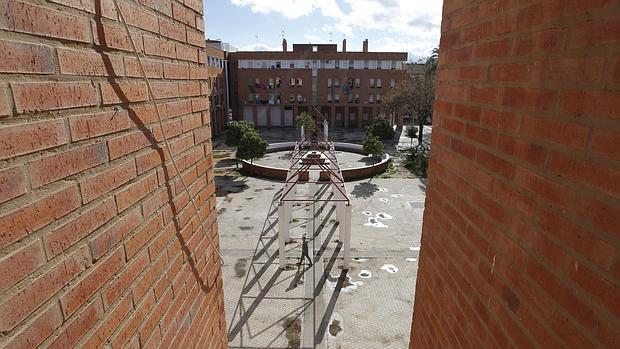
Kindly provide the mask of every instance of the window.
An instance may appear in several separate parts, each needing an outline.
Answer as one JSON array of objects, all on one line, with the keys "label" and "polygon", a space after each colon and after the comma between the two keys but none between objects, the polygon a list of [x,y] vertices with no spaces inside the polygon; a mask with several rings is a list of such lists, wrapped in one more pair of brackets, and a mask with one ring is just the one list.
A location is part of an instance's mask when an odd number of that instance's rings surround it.
[{"label": "window", "polygon": [[251,93],[248,95],[248,101],[254,101],[255,95]]},{"label": "window", "polygon": [[317,47],[316,45],[312,47],[313,52],[318,52],[318,45]]},{"label": "window", "polygon": [[297,97],[297,101],[298,103],[302,103],[303,102],[303,98],[301,94],[298,94]]},{"label": "window", "polygon": [[380,79],[377,79],[376,86],[377,88],[381,88],[382,86],[382,79],[378,78]]},{"label": "window", "polygon": [[394,70],[396,69],[397,62],[395,61],[391,61],[391,69]]},{"label": "window", "polygon": [[375,95],[371,94],[369,96],[369,103],[372,103],[370,104],[374,103],[374,96]]},{"label": "window", "polygon": [[304,64],[305,68],[308,69],[310,68],[310,61],[305,61]]},{"label": "window", "polygon": [[378,94],[376,96],[376,103],[381,103],[381,96],[382,95]]},{"label": "window", "polygon": [[289,100],[291,103],[295,101],[295,96],[294,94],[290,94]]},{"label": "window", "polygon": [[275,80],[275,86],[276,88],[280,88],[281,84],[281,80],[278,76]]},{"label": "window", "polygon": [[280,69],[282,65],[280,61],[276,61],[276,68],[279,69]]},{"label": "window", "polygon": [[339,79],[335,79],[334,81],[334,85],[335,87],[339,87],[340,85],[340,81]]},{"label": "window", "polygon": [[299,86],[303,86],[303,81],[300,77],[298,80],[297,78],[297,85]]},{"label": "window", "polygon": [[339,60],[335,60],[335,69],[340,69],[340,62]]},{"label": "window", "polygon": [[354,69],[354,60],[349,60],[349,69]]},{"label": "window", "polygon": [[375,86],[375,80],[376,79],[372,78],[370,80],[370,88],[374,88]]},{"label": "window", "polygon": [[394,88],[395,86],[395,79],[391,79],[390,82],[390,88]]},{"label": "window", "polygon": [[339,103],[340,99],[339,94],[335,94],[334,97],[334,101],[337,103]]},{"label": "window", "polygon": [[369,69],[369,62],[370,61],[366,60],[364,62],[364,69]]},{"label": "window", "polygon": [[295,80],[294,78],[290,78],[289,81],[289,86],[294,86],[295,84]]},{"label": "window", "polygon": [[348,101],[349,103],[353,103],[353,94],[348,94]]},{"label": "window", "polygon": [[255,98],[258,103],[260,100],[260,94],[255,94]]},{"label": "window", "polygon": [[330,103],[331,103],[332,99],[332,94],[328,94],[327,97],[327,102]]},{"label": "window", "polygon": [[360,103],[360,96],[359,94],[355,94],[355,103]]},{"label": "window", "polygon": [[382,69],[382,61],[378,60],[377,63],[377,69],[380,69],[378,70]]},{"label": "window", "polygon": [[270,89],[274,88],[274,80],[273,78],[269,78],[269,87]]},{"label": "window", "polygon": [[327,83],[327,87],[332,87],[332,79],[330,78],[328,78]]},{"label": "window", "polygon": [[252,61],[248,61],[247,65],[249,69],[250,68],[253,68],[253,62]]},{"label": "window", "polygon": [[269,104],[271,105],[275,104],[275,95],[273,94],[269,94]]},{"label": "window", "polygon": [[295,63],[294,62],[290,62],[289,67],[290,69],[294,69],[295,67]]},{"label": "window", "polygon": [[355,86],[356,88],[360,88],[361,86],[361,80],[360,78],[356,78],[355,81]]},{"label": "window", "polygon": [[255,78],[255,84],[258,85],[260,84],[260,78]]}]

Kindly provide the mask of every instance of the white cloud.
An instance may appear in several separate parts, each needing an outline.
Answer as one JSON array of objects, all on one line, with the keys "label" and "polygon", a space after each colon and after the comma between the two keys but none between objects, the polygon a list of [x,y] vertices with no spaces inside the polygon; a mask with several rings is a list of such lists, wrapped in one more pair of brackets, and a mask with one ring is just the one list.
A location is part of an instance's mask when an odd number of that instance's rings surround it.
[{"label": "white cloud", "polygon": [[[289,19],[293,19],[310,15],[317,11],[323,16],[334,20],[334,24],[322,26],[321,30],[326,32],[340,33],[352,38],[358,30],[387,32],[395,35],[391,38],[384,38],[378,43],[372,43],[371,51],[384,51],[405,50],[416,56],[426,56],[431,48],[439,45],[442,4],[442,0],[338,0],[345,5],[341,6],[334,0],[289,0],[285,2],[270,0],[230,0],[234,5],[249,7],[253,12],[266,14],[277,13]],[[317,37],[313,35],[312,41]]]},{"label": "white cloud", "polygon": [[239,51],[281,51],[283,47],[279,46],[272,46],[262,43],[254,43],[256,44],[251,44],[239,47]]}]

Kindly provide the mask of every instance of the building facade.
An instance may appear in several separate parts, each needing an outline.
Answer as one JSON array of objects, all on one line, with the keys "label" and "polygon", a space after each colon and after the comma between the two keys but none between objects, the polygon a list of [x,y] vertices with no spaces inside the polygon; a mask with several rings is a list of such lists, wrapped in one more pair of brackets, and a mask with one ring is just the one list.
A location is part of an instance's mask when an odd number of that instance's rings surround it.
[{"label": "building facade", "polygon": [[[289,127],[294,125],[294,116],[305,111],[315,115],[317,109],[330,122],[330,127],[343,128],[360,128],[371,123],[373,117],[382,113],[382,97],[397,84],[403,75],[404,64],[407,59],[407,53],[389,52],[368,52],[368,40],[364,41],[363,52],[347,52],[345,39],[342,51],[338,51],[336,44],[295,44],[292,51],[288,51],[286,40],[283,40],[283,52],[236,52],[229,55],[230,65],[232,110],[234,119],[253,121],[260,127]],[[392,118],[394,123],[402,125],[402,118]]]},{"label": "building facade", "polygon": [[229,96],[228,53],[231,49],[231,46],[218,40],[207,40],[206,44],[206,61],[208,68],[207,87],[210,103],[210,109],[209,111],[213,137],[221,135],[228,120],[230,107]]}]

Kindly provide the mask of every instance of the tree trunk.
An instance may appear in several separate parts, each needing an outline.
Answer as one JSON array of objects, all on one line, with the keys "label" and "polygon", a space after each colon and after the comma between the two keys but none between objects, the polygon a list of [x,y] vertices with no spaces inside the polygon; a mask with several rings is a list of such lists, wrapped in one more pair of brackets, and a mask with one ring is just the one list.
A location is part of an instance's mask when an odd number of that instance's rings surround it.
[{"label": "tree trunk", "polygon": [[423,136],[424,118],[420,116],[419,121],[418,139],[419,143],[418,146],[423,146]]}]

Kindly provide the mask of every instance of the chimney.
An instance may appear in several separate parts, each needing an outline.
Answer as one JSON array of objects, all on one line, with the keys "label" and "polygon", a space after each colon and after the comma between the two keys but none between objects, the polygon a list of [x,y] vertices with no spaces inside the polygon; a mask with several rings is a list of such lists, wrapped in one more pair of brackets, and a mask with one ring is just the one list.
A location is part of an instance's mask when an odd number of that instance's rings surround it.
[{"label": "chimney", "polygon": [[287,41],[288,40],[284,39],[282,41],[282,46],[283,52],[287,52]]},{"label": "chimney", "polygon": [[346,52],[347,50],[347,43],[346,39],[343,39],[342,50],[342,52]]},{"label": "chimney", "polygon": [[363,52],[367,53],[368,51],[368,43],[369,43],[368,39],[365,39],[363,43]]}]

